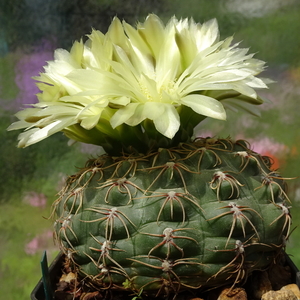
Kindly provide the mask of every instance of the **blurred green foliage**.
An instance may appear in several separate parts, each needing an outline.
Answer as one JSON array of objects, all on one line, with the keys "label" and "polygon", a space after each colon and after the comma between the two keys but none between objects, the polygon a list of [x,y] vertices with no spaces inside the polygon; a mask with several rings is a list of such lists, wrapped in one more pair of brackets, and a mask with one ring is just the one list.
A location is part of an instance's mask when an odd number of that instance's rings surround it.
[{"label": "blurred green foliage", "polygon": [[[25,245],[37,234],[43,233],[47,228],[51,228],[50,221],[43,220],[43,215],[47,217],[49,214],[49,207],[43,210],[21,203],[13,205],[11,204],[1,204],[0,217],[0,259],[0,299],[14,300],[29,299],[29,296],[35,284],[37,283],[41,276],[40,266],[39,262],[41,257],[41,251],[31,255],[27,255],[24,250]],[[49,259],[52,260],[58,251],[48,251]],[[53,244],[50,237],[48,245],[49,247]]]},{"label": "blurred green foliage", "polygon": [[[51,228],[51,222],[42,218],[49,216],[50,207],[56,196],[59,183],[63,176],[73,174],[77,167],[83,167],[90,154],[82,152],[80,144],[71,147],[67,145],[67,139],[61,134],[57,134],[35,145],[22,149],[16,148],[18,132],[7,132],[6,129],[14,119],[13,113],[20,109],[13,104],[19,93],[19,88],[16,82],[16,64],[24,54],[41,51],[62,47],[68,49],[74,41],[83,37],[94,28],[105,31],[115,15],[133,24],[138,20],[142,22],[148,13],[156,13],[165,21],[175,14],[177,18],[192,17],[199,23],[217,17],[222,38],[233,35],[236,41],[241,41],[241,47],[250,47],[252,52],[257,52],[256,57],[266,61],[269,67],[265,75],[277,80],[279,84],[274,84],[262,95],[274,102],[265,104],[262,108],[262,118],[228,113],[228,122],[214,121],[204,123],[199,130],[199,134],[209,133],[223,136],[242,137],[257,140],[267,137],[276,144],[284,145],[286,151],[279,156],[283,176],[288,177],[299,176],[298,166],[300,162],[300,113],[298,106],[300,71],[300,41],[298,37],[300,30],[300,2],[298,1],[260,17],[249,18],[226,9],[226,0],[57,0],[1,0],[0,6],[0,156],[0,299],[19,300],[28,299],[30,293],[40,276],[39,263],[43,247],[34,254],[26,254],[25,247],[33,238]],[[300,222],[299,195],[299,180],[290,181],[290,198],[298,200],[293,202],[293,226]],[[300,247],[299,230],[295,230],[288,245],[288,253],[293,254],[295,263],[300,267]],[[23,201],[25,194],[32,191],[46,196],[47,202],[46,207],[34,207]],[[47,244],[49,253],[53,255],[57,252]]]},{"label": "blurred green foliage", "polygon": [[[16,97],[18,92],[18,88],[14,80],[15,76],[14,67],[16,60],[15,62],[14,56],[8,54],[2,57],[0,55],[0,86],[1,84],[0,93],[0,99],[6,99],[11,100],[15,98]],[[3,119],[1,123],[5,122]],[[4,111],[0,114],[3,115]]]},{"label": "blurred green foliage", "polygon": [[243,40],[243,37],[247,37],[247,46],[251,47],[251,51],[256,52],[260,59],[267,61],[269,66],[280,64],[283,64],[291,66],[300,65],[300,57],[299,53],[300,45],[300,39],[295,37],[299,36],[300,28],[300,24],[299,20],[300,12],[300,1],[297,6],[280,12],[276,12],[266,17],[254,20],[252,19],[248,20],[238,31],[236,35],[236,40]]},{"label": "blurred green foliage", "polygon": [[117,14],[120,19],[126,19],[128,22],[135,23],[138,18],[142,16],[143,18],[150,12],[158,13],[164,10],[165,4],[169,1],[150,0],[152,1],[130,0],[125,1],[117,0],[4,0],[0,2],[0,27],[10,50],[27,47],[34,47],[36,43],[42,39],[45,39],[57,42],[58,46],[66,48],[70,47],[74,40],[79,39],[89,33],[92,27],[105,32],[113,17]]}]

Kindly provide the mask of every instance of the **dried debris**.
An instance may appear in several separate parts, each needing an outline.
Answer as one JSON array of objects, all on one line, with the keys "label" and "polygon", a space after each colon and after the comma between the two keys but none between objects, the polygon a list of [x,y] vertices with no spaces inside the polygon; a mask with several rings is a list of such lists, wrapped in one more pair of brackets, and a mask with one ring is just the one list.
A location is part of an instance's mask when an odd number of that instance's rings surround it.
[{"label": "dried debris", "polygon": [[221,293],[218,298],[217,300],[247,300],[247,295],[246,291],[242,288],[235,288],[233,289],[229,288],[225,288]]}]

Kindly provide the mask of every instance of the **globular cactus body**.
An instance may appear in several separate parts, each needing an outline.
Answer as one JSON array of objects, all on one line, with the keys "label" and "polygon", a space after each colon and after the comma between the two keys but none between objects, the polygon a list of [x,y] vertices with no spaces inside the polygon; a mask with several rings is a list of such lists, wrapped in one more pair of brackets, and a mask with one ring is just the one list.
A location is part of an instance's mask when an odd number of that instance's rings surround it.
[{"label": "globular cactus body", "polygon": [[58,200],[53,204],[58,217],[55,223],[55,234],[61,248],[75,269],[93,285],[100,289],[111,287],[124,290],[124,282],[127,289],[137,292],[142,289],[145,294],[162,295],[173,295],[188,289],[207,289],[227,283],[236,284],[243,282],[252,271],[265,269],[274,262],[279,252],[284,246],[290,231],[291,221],[284,180],[276,173],[270,170],[270,160],[250,150],[247,142],[224,139],[200,138],[190,143],[183,143],[176,147],[151,152],[146,155],[136,154],[114,157],[103,155],[96,159],[89,161],[86,167],[77,174],[70,177]]}]

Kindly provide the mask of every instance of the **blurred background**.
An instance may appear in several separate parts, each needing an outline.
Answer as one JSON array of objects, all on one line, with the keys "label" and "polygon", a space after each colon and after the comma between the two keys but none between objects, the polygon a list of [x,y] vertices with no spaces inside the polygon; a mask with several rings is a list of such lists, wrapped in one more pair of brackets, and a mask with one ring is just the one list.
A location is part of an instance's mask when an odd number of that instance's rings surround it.
[{"label": "blurred background", "polygon": [[[274,161],[274,169],[278,169],[283,177],[295,177],[300,175],[300,87],[300,0],[125,0],[0,0],[0,7],[0,204],[0,299],[13,300],[29,299],[32,290],[41,276],[39,263],[42,253],[46,248],[49,262],[59,253],[52,239],[52,221],[47,219],[50,215],[50,208],[65,178],[75,172],[78,167],[82,167],[87,159],[100,153],[100,148],[79,144],[69,147],[66,138],[61,134],[57,134],[44,141],[25,149],[16,148],[18,132],[7,132],[6,128],[15,120],[14,114],[27,104],[36,102],[37,87],[31,77],[41,73],[46,61],[53,60],[53,50],[61,47],[69,50],[74,41],[83,38],[94,28],[105,32],[114,15],[132,24],[143,20],[148,13],[156,13],[165,21],[175,14],[177,18],[190,17],[201,23],[212,18],[217,18],[222,38],[233,35],[236,41],[241,41],[240,47],[250,48],[251,53],[256,53],[255,57],[266,61],[268,66],[263,76],[273,79],[275,83],[259,95],[269,100],[261,108],[261,118],[246,115],[229,113],[228,122],[219,121],[205,122],[197,128],[197,135],[248,139],[255,151],[271,156]],[[292,201],[293,228],[300,224],[300,179],[288,180],[290,197]],[[300,268],[300,228],[295,229],[286,247],[296,265]]]}]

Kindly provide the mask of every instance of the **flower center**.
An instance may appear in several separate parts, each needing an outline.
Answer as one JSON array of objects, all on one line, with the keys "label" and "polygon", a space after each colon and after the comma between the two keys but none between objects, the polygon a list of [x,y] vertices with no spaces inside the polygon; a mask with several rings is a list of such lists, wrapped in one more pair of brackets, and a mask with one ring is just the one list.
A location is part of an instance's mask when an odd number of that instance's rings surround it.
[{"label": "flower center", "polygon": [[153,102],[160,102],[164,103],[177,104],[178,102],[179,96],[176,90],[175,86],[175,82],[170,80],[165,82],[161,84],[153,79],[148,79],[142,78],[139,82],[139,86],[141,91],[145,96],[146,101]]}]

